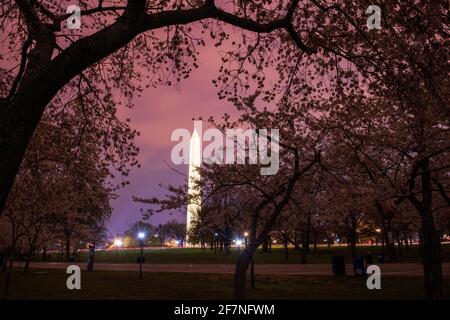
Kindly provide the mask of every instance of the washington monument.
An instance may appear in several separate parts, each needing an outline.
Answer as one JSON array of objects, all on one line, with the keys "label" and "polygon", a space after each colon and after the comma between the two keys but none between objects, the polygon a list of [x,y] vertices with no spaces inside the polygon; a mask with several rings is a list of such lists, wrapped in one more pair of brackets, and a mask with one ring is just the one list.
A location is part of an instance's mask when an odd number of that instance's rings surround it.
[{"label": "washington monument", "polygon": [[196,184],[200,179],[200,175],[197,169],[200,167],[202,159],[201,151],[201,139],[199,133],[195,127],[190,140],[189,159],[188,191],[188,195],[189,201],[187,207],[186,237],[186,244],[190,246],[189,239],[189,233],[197,216],[197,214],[201,207],[200,204],[200,191]]}]

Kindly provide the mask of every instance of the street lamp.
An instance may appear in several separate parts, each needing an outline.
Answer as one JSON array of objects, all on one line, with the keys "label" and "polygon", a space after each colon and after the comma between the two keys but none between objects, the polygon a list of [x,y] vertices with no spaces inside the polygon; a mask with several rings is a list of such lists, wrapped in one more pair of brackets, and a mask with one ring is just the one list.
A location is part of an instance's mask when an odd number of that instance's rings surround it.
[{"label": "street lamp", "polygon": [[88,248],[89,248],[88,254],[88,258],[87,269],[89,271],[93,271],[94,265],[94,258],[95,248],[95,244],[90,244]]},{"label": "street lamp", "polygon": [[244,232],[244,237],[245,245],[246,249],[248,245],[248,237],[249,233],[248,232]]},{"label": "street lamp", "polygon": [[[251,287],[252,289],[255,288],[255,282],[254,269],[254,265],[253,254],[251,257],[250,265],[250,269]],[[248,245],[248,240],[249,232],[245,231],[247,232],[244,232],[244,236],[245,246],[247,249]]]},{"label": "street lamp", "polygon": [[119,238],[116,238],[114,241],[114,246],[118,247],[122,247],[123,245],[123,240]]},{"label": "street lamp", "polygon": [[218,234],[216,231],[214,234],[213,243],[214,251],[214,255],[216,255],[217,249],[217,238]]},{"label": "street lamp", "polygon": [[139,278],[142,278],[142,264],[144,261],[143,251],[144,247],[144,242],[145,236],[146,236],[144,232],[139,232],[137,238],[138,236],[140,248],[140,257],[138,258],[139,268]]},{"label": "street lamp", "polygon": [[240,246],[242,245],[242,241],[238,239],[236,240],[235,241],[237,248],[237,252],[239,256],[240,253]]}]

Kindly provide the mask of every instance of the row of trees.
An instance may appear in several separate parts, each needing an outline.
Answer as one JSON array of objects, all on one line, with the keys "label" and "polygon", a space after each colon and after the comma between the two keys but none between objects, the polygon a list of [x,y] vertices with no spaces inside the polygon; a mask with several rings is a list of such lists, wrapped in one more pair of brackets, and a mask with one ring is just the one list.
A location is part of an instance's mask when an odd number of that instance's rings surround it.
[{"label": "row of trees", "polygon": [[[262,177],[254,166],[209,166],[202,169],[202,201],[214,209],[219,202],[215,223],[225,225],[234,219],[250,231],[250,243],[236,264],[235,297],[245,298],[245,274],[253,253],[278,223],[290,217],[289,212],[302,210],[329,213],[342,223],[354,225],[373,208],[378,213],[385,237],[390,237],[393,216],[418,219],[423,255],[424,277],[427,297],[442,299],[442,272],[439,228],[445,224],[450,202],[448,164],[450,112],[449,106],[448,1],[385,1],[378,4],[382,11],[381,29],[367,30],[365,9],[374,1],[340,1],[332,5],[326,0],[232,1],[218,4],[215,0],[195,1],[175,0],[171,1],[119,0],[110,6],[102,1],[82,1],[83,31],[72,33],[64,29],[65,9],[49,0],[25,1],[4,1],[0,6],[0,28],[7,36],[1,58],[16,67],[2,67],[0,113],[0,209],[4,216],[6,200],[12,189],[27,147],[45,111],[62,107],[68,96],[74,94],[89,100],[85,109],[90,118],[98,114],[107,124],[119,103],[131,105],[133,95],[141,92],[141,80],[147,85],[168,84],[186,77],[198,65],[199,47],[204,46],[208,34],[217,47],[227,43],[222,59],[223,65],[215,82],[219,96],[233,102],[242,113],[242,118],[232,122],[228,116],[213,124],[225,129],[232,127],[279,128],[281,132],[280,171],[274,176]],[[121,144],[131,136],[128,130],[114,130],[114,141]],[[234,25],[237,29],[232,35],[225,24]],[[242,96],[259,93],[254,95],[248,102]],[[354,232],[347,236],[354,242]],[[224,198],[230,206],[221,205]]]},{"label": "row of trees", "polygon": [[120,148],[127,145],[114,140],[114,130],[126,130],[126,124],[114,119],[108,123],[110,133],[103,132],[103,116],[97,117],[85,109],[87,101],[76,96],[62,108],[54,108],[45,113],[29,145],[0,220],[0,249],[3,260],[8,260],[6,282],[4,289],[5,296],[10,285],[13,261],[25,261],[24,273],[26,273],[32,259],[64,259],[69,262],[75,259],[80,249],[84,249],[91,245],[103,245],[107,238],[107,231],[105,225],[111,214],[110,200],[115,197],[114,191],[127,183],[123,180],[119,183],[113,183],[113,175],[116,171],[112,165],[120,162],[115,159],[124,155]]},{"label": "row of trees", "polygon": [[[275,176],[261,176],[258,165],[204,165],[199,169],[201,180],[197,181],[201,194],[201,199],[189,199],[186,195],[186,185],[180,188],[170,187],[169,197],[162,199],[153,198],[142,202],[159,206],[158,212],[174,208],[177,204],[198,201],[202,208],[198,213],[190,239],[202,244],[223,241],[227,244],[247,230],[250,235],[249,246],[240,257],[236,266],[235,281],[235,295],[239,298],[244,298],[246,273],[253,254],[260,245],[265,246],[270,236],[301,248],[301,261],[306,262],[310,242],[319,239],[331,240],[339,237],[349,243],[353,255],[356,255],[356,245],[362,238],[379,240],[384,244],[388,261],[396,262],[395,241],[400,246],[409,244],[412,238],[418,238],[424,260],[426,288],[429,295],[442,295],[442,281],[440,243],[444,235],[450,233],[450,213],[448,199],[449,136],[448,127],[437,118],[432,130],[442,138],[433,137],[427,140],[427,153],[425,158],[418,156],[417,150],[423,141],[416,141],[414,132],[404,134],[412,117],[408,115],[402,120],[398,113],[378,114],[380,109],[361,99],[359,106],[344,106],[338,117],[327,109],[317,118],[316,102],[311,112],[305,112],[305,107],[297,107],[292,97],[270,113],[257,111],[254,96],[243,101],[238,107],[245,115],[235,123],[227,122],[213,124],[223,129],[246,126],[256,128],[281,128],[280,147],[280,170]],[[423,161],[428,161],[427,170],[417,168]]]},{"label": "row of trees", "polygon": [[142,243],[146,246],[164,246],[168,241],[173,240],[177,241],[179,246],[184,246],[186,233],[186,224],[178,222],[177,220],[173,219],[164,224],[152,225],[152,224],[141,220],[136,222],[128,229],[124,233],[125,239],[128,246],[137,247],[141,245],[141,243],[138,238],[139,233],[143,232],[145,236]]},{"label": "row of trees", "polygon": [[[344,233],[354,251],[360,229],[374,223],[380,228],[390,253],[393,258],[394,219],[419,234],[422,252],[426,295],[430,298],[443,299],[441,251],[440,241],[443,233],[448,231],[450,198],[449,152],[450,146],[448,57],[447,31],[442,20],[445,10],[439,2],[412,5],[394,1],[383,8],[385,25],[380,32],[371,32],[356,21],[362,12],[350,2],[329,6],[316,1],[298,4],[305,15],[298,19],[298,28],[309,30],[309,41],[317,50],[316,55],[302,55],[272,38],[270,48],[279,52],[274,58],[258,46],[249,48],[246,56],[237,56],[236,63],[248,59],[250,65],[262,73],[262,65],[276,61],[280,80],[270,89],[256,88],[255,94],[244,97],[234,90],[224,89],[222,95],[234,103],[242,116],[234,121],[227,114],[222,120],[210,122],[224,132],[231,128],[278,128],[280,132],[280,171],[274,176],[260,176],[258,166],[205,165],[200,169],[201,179],[198,183],[203,207],[207,207],[210,218],[201,217],[213,228],[228,229],[230,222],[250,232],[250,242],[236,264],[234,283],[236,298],[244,298],[247,269],[255,251],[278,224],[288,224],[300,214],[300,225],[307,230],[309,222],[318,225],[330,223],[340,234]],[[159,205],[162,210],[169,208],[174,196],[182,198],[186,191],[184,186],[178,190],[172,189],[168,199],[151,199],[150,203]],[[228,76],[223,76],[219,84],[231,79],[245,82],[249,73],[233,73],[237,68],[230,67]],[[340,27],[330,29],[329,20]],[[258,45],[268,38],[258,36]],[[201,201],[185,197],[185,201]]]},{"label": "row of trees", "polygon": [[68,260],[80,245],[81,247],[88,242],[95,243],[103,240],[105,233],[104,224],[111,214],[110,200],[113,190],[118,187],[106,182],[110,172],[108,168],[109,164],[98,142],[96,123],[81,116],[82,106],[79,101],[74,101],[70,111],[62,110],[52,113],[46,113],[28,148],[22,165],[0,221],[2,230],[1,235],[1,246],[11,258],[19,251],[26,254],[28,261],[39,250],[54,250],[58,246],[62,247]]}]

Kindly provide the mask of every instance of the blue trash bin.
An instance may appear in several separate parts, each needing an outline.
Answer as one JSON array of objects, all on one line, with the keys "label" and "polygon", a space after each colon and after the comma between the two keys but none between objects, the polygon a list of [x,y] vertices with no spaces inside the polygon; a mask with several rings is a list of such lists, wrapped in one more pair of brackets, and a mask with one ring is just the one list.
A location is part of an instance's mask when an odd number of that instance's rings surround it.
[{"label": "blue trash bin", "polygon": [[353,264],[354,274],[357,276],[365,276],[366,272],[365,265],[365,261],[364,257],[358,256],[353,258]]}]

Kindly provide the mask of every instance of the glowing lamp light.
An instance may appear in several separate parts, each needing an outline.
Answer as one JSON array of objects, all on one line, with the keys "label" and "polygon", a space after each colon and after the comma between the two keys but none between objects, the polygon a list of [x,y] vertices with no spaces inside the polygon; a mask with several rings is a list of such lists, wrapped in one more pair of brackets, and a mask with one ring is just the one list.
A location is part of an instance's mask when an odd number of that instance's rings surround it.
[{"label": "glowing lamp light", "polygon": [[378,227],[375,231],[378,233],[382,232],[381,231],[380,227],[379,229]]},{"label": "glowing lamp light", "polygon": [[247,237],[249,233],[247,231],[246,233],[245,231],[244,236]]},{"label": "glowing lamp light", "polygon": [[115,239],[114,241],[114,245],[117,247],[119,247],[123,246],[123,243],[122,239]]},{"label": "glowing lamp light", "polygon": [[242,245],[242,241],[240,240],[235,240],[237,246],[238,246]]},{"label": "glowing lamp light", "polygon": [[181,241],[177,240],[175,241],[176,245],[179,245],[181,243],[179,242]]},{"label": "glowing lamp light", "polygon": [[143,240],[145,237],[145,233],[143,232],[139,232],[138,234],[138,238],[141,240]]}]

